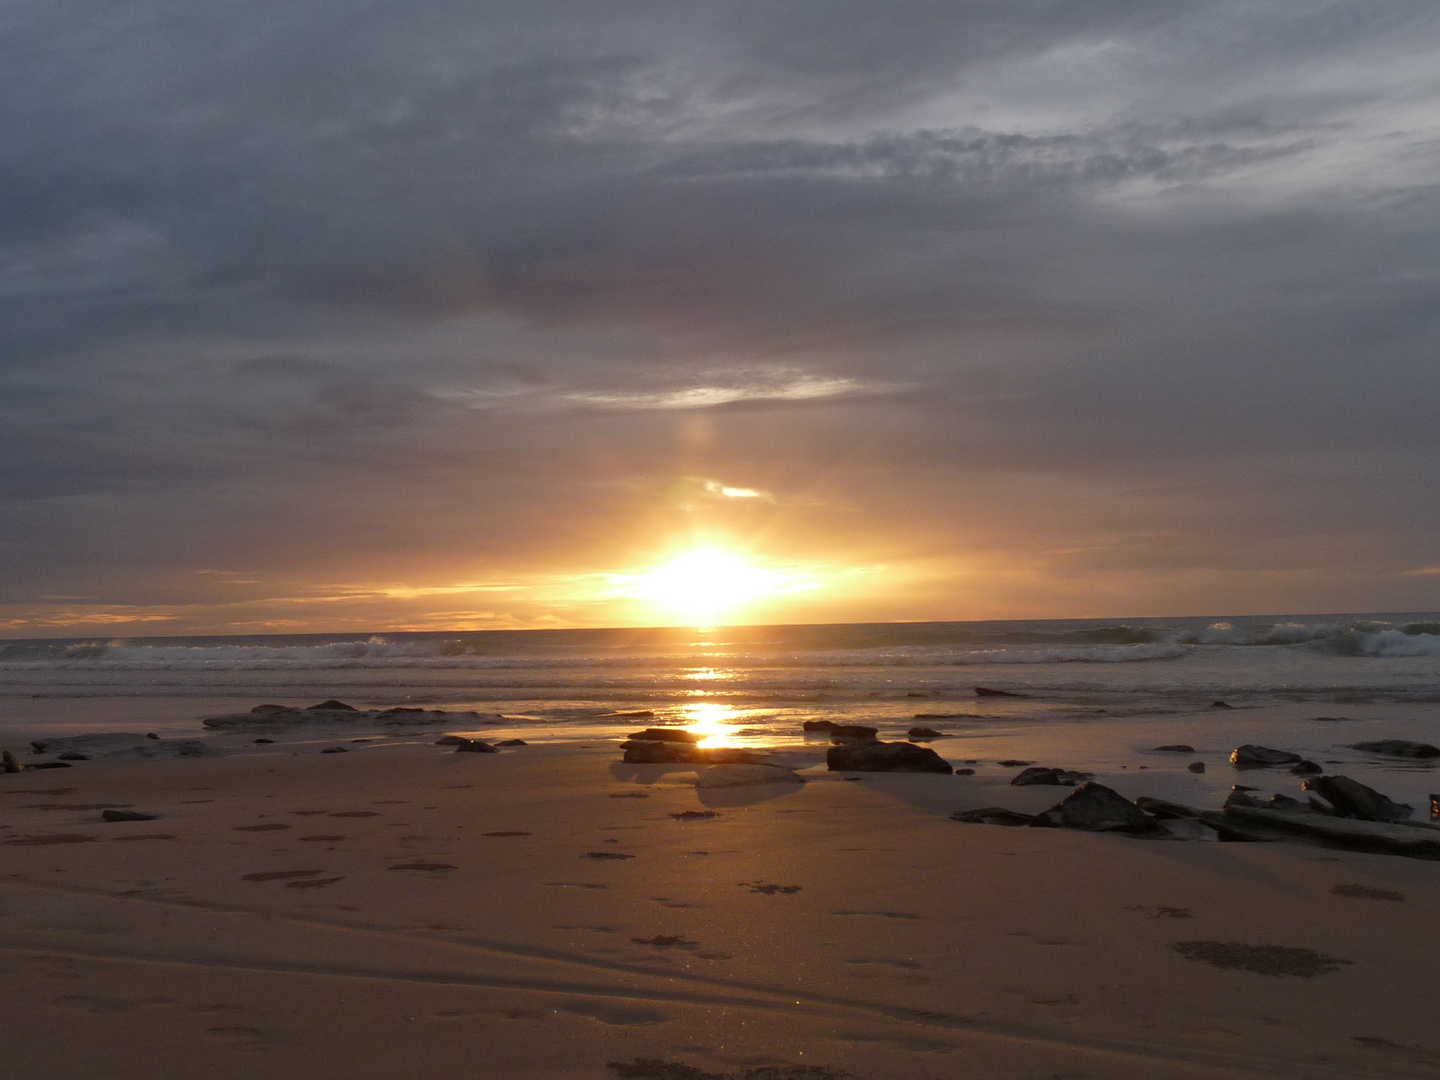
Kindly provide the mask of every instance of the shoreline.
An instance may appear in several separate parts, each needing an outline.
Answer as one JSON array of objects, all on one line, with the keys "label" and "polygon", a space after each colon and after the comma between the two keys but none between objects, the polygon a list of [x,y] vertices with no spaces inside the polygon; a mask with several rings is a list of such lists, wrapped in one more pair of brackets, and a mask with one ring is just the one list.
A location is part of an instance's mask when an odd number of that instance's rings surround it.
[{"label": "shoreline", "polygon": [[[808,783],[705,793],[677,766],[620,766],[614,746],[536,745],[497,755],[452,754],[440,747],[380,743],[364,753],[244,755],[169,761],[96,760],[78,768],[3,777],[0,894],[0,1002],[17,1077],[91,1076],[98,1062],[133,1062],[137,1076],[249,1075],[383,1077],[451,1067],[481,1052],[492,1076],[616,1076],[605,1064],[655,1058],[725,1077],[759,1065],[822,1065],[870,1080],[955,1075],[1257,1076],[1435,1075],[1426,989],[1440,953],[1426,916],[1440,896],[1437,864],[1281,844],[1180,844],[1053,830],[984,828],[945,820],[955,777],[807,774]],[[1308,949],[1337,963],[1306,978],[1216,967],[1176,951],[1185,941]],[[100,823],[102,803],[158,813],[153,822]],[[89,836],[72,842],[15,844],[17,836]]]}]

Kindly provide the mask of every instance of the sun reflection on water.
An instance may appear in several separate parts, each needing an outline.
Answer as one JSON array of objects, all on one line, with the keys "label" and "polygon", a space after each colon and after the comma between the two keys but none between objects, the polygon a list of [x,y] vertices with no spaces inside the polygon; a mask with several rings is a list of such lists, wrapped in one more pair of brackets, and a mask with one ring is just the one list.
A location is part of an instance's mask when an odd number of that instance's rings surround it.
[{"label": "sun reflection on water", "polygon": [[734,745],[735,723],[741,715],[734,706],[715,702],[697,702],[682,706],[685,726],[691,732],[701,737],[699,745],[707,747]]}]

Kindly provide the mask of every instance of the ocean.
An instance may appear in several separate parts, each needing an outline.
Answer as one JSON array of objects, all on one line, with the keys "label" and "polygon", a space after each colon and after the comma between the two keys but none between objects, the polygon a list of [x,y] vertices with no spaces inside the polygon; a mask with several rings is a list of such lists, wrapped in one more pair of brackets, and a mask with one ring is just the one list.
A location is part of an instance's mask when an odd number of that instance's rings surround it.
[{"label": "ocean", "polygon": [[[719,743],[823,749],[800,734],[804,719],[876,725],[884,737],[904,738],[910,725],[930,726],[946,736],[929,744],[956,765],[1020,758],[1112,775],[1134,771],[1174,774],[1187,763],[1153,755],[1154,745],[1186,743],[1213,765],[1242,741],[1277,746],[1346,767],[1358,778],[1384,773],[1403,795],[1423,799],[1437,784],[1427,764],[1369,761],[1348,750],[1348,742],[1387,737],[1440,739],[1440,612],[1257,617],[973,622],[640,629],[562,630],[0,641],[0,743],[10,746],[31,737],[97,731],[153,731],[166,736],[202,734],[202,716],[243,711],[264,702],[299,706],[334,697],[362,708],[413,706],[483,714],[485,734],[546,742],[615,739],[638,724],[686,724]],[[1218,776],[1174,780],[1211,789],[1234,781],[1228,769]],[[977,686],[1018,696],[977,696]]]}]

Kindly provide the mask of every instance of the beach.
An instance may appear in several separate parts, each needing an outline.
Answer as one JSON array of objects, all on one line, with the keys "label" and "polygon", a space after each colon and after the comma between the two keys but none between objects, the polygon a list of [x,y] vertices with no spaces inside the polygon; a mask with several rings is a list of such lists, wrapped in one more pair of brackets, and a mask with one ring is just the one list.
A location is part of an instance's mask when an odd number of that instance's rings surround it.
[{"label": "beach", "polygon": [[[1183,843],[1053,829],[1012,829],[955,823],[947,813],[985,800],[970,776],[832,774],[819,765],[801,770],[805,783],[698,789],[693,766],[621,765],[615,741],[526,746],[491,755],[383,737],[333,754],[282,739],[260,753],[178,760],[101,759],[0,777],[0,990],[6,1075],[27,1080],[93,1076],[98,1067],[123,1077],[399,1077],[444,1072],[503,1077],[1027,1077],[1432,1076],[1440,1067],[1428,993],[1440,954],[1429,916],[1440,897],[1440,866],[1432,862],[1287,844]],[[154,813],[154,821],[102,822],[105,808]]]}]

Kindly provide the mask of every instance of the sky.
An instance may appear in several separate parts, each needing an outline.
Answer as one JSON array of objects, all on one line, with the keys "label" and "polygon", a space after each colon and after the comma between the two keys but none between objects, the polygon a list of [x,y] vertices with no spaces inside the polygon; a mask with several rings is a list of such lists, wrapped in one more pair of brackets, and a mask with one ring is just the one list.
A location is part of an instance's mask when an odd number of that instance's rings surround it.
[{"label": "sky", "polygon": [[726,614],[736,621],[806,622],[1429,610],[1440,608],[1440,13],[1434,1],[844,0],[610,2],[410,0],[12,0],[0,10],[0,609],[0,635],[238,633],[639,624],[675,621],[653,594],[653,569],[700,546],[740,561],[768,585]]}]

